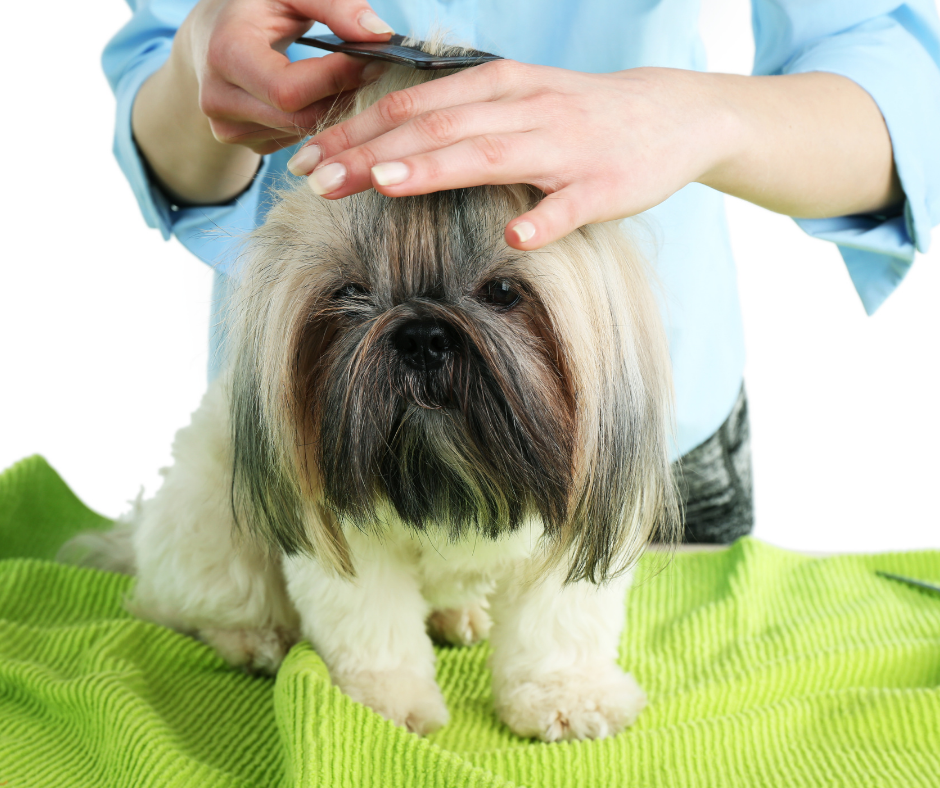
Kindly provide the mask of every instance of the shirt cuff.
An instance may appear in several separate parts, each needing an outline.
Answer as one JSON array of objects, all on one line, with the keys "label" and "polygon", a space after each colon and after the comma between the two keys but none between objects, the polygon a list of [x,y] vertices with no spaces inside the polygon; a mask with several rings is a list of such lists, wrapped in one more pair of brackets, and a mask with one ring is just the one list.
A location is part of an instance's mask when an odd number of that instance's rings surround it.
[{"label": "shirt cuff", "polygon": [[906,200],[902,215],[887,217],[865,215],[796,221],[807,233],[837,243],[866,311],[871,315],[895,289],[909,269],[916,251],[925,252],[929,244],[932,226],[940,222],[940,147],[935,134],[940,125],[940,69],[915,36],[892,17],[880,17],[841,33],[818,40],[805,48],[783,67],[780,73],[830,72],[850,78],[870,94],[882,112],[891,138],[895,163]]},{"label": "shirt cuff", "polygon": [[170,42],[163,42],[138,64],[124,74],[115,88],[117,108],[113,152],[130,185],[148,226],[159,229],[165,239],[170,239],[173,224],[170,205],[162,191],[151,182],[148,170],[140,154],[133,137],[131,117],[136,96],[144,82],[163,65],[170,53]]}]

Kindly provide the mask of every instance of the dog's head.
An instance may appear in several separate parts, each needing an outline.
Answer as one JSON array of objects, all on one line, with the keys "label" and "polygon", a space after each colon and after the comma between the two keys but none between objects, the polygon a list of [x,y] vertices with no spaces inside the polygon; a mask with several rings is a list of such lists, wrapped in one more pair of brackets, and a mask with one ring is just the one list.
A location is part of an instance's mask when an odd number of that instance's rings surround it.
[{"label": "dog's head", "polygon": [[[322,200],[300,181],[280,191],[265,224],[251,236],[233,305],[231,354],[235,459],[234,496],[237,519],[287,552],[310,551],[343,572],[352,572],[343,527],[377,528],[389,510],[414,529],[444,526],[455,540],[471,530],[494,540],[533,517],[544,523],[546,556],[568,565],[569,577],[601,580],[630,563],[656,530],[671,536],[678,518],[668,456],[671,390],[667,344],[641,260],[616,224],[586,226],[539,252],[519,252],[506,245],[502,233],[509,220],[534,206],[543,194],[528,186],[483,187],[393,199],[371,191],[336,201]],[[430,77],[396,66],[379,83],[359,92],[354,112],[386,93]]]}]

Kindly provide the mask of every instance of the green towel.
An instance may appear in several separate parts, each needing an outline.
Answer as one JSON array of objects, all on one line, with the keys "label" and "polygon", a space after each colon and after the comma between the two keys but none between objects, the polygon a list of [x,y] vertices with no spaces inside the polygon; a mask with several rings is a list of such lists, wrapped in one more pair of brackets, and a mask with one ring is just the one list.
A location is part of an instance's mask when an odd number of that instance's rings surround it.
[{"label": "green towel", "polygon": [[810,560],[748,538],[719,553],[681,554],[659,575],[641,567],[642,580],[627,600],[622,662],[648,691],[649,705],[634,726],[611,740],[548,745],[520,739],[496,721],[491,706],[485,647],[439,650],[438,677],[452,713],[452,723],[424,741],[394,726],[332,688],[323,663],[306,644],[294,647],[276,679],[251,677],[230,669],[208,647],[158,626],[135,620],[121,606],[132,581],[122,576],[54,564],[48,559],[73,531],[108,523],[84,507],[43,459],[34,456],[0,475],[0,785],[10,788],[103,786],[252,786],[356,787],[625,786],[940,786],[940,597],[875,576],[874,568],[940,582],[940,551]]}]

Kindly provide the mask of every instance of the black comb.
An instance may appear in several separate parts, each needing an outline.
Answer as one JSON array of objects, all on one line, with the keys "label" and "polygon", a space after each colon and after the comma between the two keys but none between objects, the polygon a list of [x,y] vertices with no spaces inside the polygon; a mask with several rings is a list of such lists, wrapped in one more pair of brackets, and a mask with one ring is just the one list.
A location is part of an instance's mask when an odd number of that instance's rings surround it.
[{"label": "black comb", "polygon": [[312,37],[304,37],[297,39],[296,43],[331,51],[383,60],[418,69],[450,69],[467,67],[502,59],[500,56],[475,50],[469,50],[463,54],[454,56],[430,55],[417,48],[404,45],[405,36],[394,35],[386,42],[346,42],[334,35]]}]

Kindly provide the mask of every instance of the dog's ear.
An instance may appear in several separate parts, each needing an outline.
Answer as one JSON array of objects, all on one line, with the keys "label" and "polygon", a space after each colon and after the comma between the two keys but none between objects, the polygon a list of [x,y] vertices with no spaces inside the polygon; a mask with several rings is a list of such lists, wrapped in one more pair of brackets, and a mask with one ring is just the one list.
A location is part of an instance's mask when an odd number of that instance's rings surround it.
[{"label": "dog's ear", "polygon": [[[631,567],[651,540],[674,541],[678,529],[679,513],[674,483],[666,449],[667,426],[660,405],[648,399],[645,391],[624,392],[622,387],[608,385],[596,414],[596,421],[582,431],[593,432],[583,454],[564,543],[568,564],[568,581],[584,579],[599,583]],[[624,369],[621,380],[630,375]]]},{"label": "dog's ear", "polygon": [[342,575],[352,577],[354,572],[347,542],[335,517],[321,502],[322,496],[318,489],[318,472],[301,456],[306,442],[284,427],[297,421],[284,421],[284,414],[275,415],[276,423],[271,420],[271,403],[262,402],[263,386],[249,363],[234,371],[232,386],[232,433],[233,455],[232,504],[238,529],[269,544],[273,548],[288,555],[303,553],[315,555],[324,566],[329,566]]},{"label": "dog's ear", "polygon": [[540,278],[558,342],[566,359],[565,367],[577,396],[575,452],[572,471],[573,482],[566,524],[550,541],[548,556],[550,564],[567,563],[568,581],[584,579],[599,583],[631,567],[653,537],[669,543],[677,538],[681,516],[669,456],[672,433],[672,384],[667,340],[650,282],[650,272],[620,227],[614,223],[584,227],[549,248],[538,263],[545,274]]},{"label": "dog's ear", "polygon": [[335,264],[321,251],[329,246],[328,230],[334,226],[336,209],[301,186],[281,189],[264,225],[253,232],[240,260],[240,281],[227,306],[227,367],[231,376],[231,423],[234,458],[232,502],[238,528],[287,554],[310,553],[342,574],[353,575],[347,542],[333,514],[323,505],[319,470],[311,455],[309,379],[330,322],[311,319],[335,286]]}]

